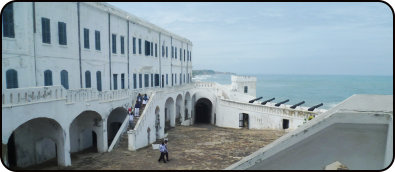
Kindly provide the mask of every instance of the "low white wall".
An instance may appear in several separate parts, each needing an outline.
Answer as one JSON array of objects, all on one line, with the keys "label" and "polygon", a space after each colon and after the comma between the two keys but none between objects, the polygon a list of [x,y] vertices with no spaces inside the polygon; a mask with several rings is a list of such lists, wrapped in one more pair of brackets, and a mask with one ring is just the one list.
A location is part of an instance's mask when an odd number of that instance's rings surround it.
[{"label": "low white wall", "polygon": [[274,107],[270,107],[262,105],[253,104],[230,100],[220,99],[218,101],[216,114],[217,114],[216,126],[235,128],[239,128],[239,114],[243,113],[247,113],[249,116],[249,129],[283,129],[283,119],[289,119],[289,129],[295,129],[304,123],[305,119],[310,115],[317,115],[317,113],[315,112],[304,111]]}]

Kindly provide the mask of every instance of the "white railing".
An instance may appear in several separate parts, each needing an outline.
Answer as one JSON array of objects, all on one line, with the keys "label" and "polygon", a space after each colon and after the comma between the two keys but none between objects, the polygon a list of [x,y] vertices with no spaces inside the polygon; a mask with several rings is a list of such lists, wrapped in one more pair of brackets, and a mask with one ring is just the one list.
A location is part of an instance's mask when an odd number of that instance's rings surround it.
[{"label": "white railing", "polygon": [[111,152],[116,144],[118,143],[122,134],[127,128],[128,127],[129,115],[126,115],[126,117],[118,131],[113,140],[111,144],[108,149],[108,152]]},{"label": "white railing", "polygon": [[316,115],[319,113],[317,112],[308,111],[300,110],[290,109],[278,107],[272,107],[261,105],[246,103],[229,100],[224,99],[220,99],[220,104],[232,107],[243,109],[245,110],[258,112],[263,113],[281,115],[296,116],[300,116],[307,117],[310,115]]},{"label": "white railing", "polygon": [[5,107],[5,106],[20,105],[33,103],[50,101],[64,99],[66,98],[66,90],[61,86],[45,86],[43,87],[32,87],[26,88],[6,89],[2,89],[2,106]]}]

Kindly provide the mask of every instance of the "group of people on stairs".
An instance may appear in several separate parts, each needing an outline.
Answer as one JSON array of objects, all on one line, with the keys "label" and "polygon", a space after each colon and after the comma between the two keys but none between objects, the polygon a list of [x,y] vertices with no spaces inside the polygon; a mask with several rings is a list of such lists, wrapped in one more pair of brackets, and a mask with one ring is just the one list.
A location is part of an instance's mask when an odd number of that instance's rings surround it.
[{"label": "group of people on stairs", "polygon": [[[139,93],[136,100],[134,107],[133,109],[133,106],[128,109],[129,119],[129,125],[130,129],[133,129],[137,121],[136,119],[134,123],[134,117],[139,118],[145,107],[149,99],[147,95],[148,94],[144,94],[144,96],[143,96]],[[141,107],[141,112],[140,110]]]}]

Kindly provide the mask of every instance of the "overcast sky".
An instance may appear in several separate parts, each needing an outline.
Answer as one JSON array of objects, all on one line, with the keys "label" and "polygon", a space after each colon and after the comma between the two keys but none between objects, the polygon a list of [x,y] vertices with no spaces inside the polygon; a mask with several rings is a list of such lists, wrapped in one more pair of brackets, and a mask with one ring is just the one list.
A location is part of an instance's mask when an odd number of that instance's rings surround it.
[{"label": "overcast sky", "polygon": [[112,2],[110,4],[174,33],[187,38],[193,42],[193,69],[213,69],[219,71],[234,72],[240,74],[337,74],[360,75],[393,75],[393,20],[390,8],[383,3],[373,2],[354,2],[348,3],[344,2],[326,3],[288,3],[267,2],[245,3],[209,3],[205,2],[183,3],[166,2],[162,3]]}]

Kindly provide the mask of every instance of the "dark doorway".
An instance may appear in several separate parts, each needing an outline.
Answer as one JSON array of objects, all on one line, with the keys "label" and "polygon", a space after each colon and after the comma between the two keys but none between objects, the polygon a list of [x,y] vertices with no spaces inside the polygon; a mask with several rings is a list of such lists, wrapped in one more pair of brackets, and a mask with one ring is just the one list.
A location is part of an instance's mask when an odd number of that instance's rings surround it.
[{"label": "dark doorway", "polygon": [[109,132],[108,135],[108,144],[109,146],[112,142],[114,138],[122,124],[123,123],[118,122],[114,122],[110,124],[110,130],[107,132]]},{"label": "dark doorway", "polygon": [[289,120],[287,119],[283,119],[283,129],[285,129],[289,128]]},{"label": "dark doorway", "polygon": [[15,167],[16,167],[17,163],[16,165],[16,151],[15,147],[14,132],[10,137],[8,142],[7,145],[7,150],[8,148],[7,152],[8,156],[9,168],[11,169]]},{"label": "dark doorway", "polygon": [[243,113],[239,114],[239,127],[244,128],[250,129],[249,128],[249,117],[247,113]]},{"label": "dark doorway", "polygon": [[94,152],[98,152],[97,147],[97,136],[95,132],[93,130],[92,132],[92,149]]},{"label": "dark doorway", "polygon": [[202,98],[198,100],[195,105],[195,123],[205,123],[210,124],[211,122],[212,104],[210,100],[206,98]]},{"label": "dark doorway", "polygon": [[169,113],[167,108],[165,108],[165,126],[164,131],[165,133],[170,129],[171,125],[170,124]]}]

